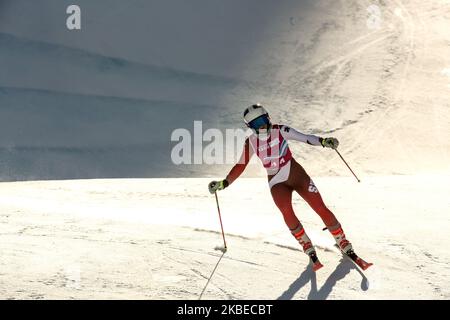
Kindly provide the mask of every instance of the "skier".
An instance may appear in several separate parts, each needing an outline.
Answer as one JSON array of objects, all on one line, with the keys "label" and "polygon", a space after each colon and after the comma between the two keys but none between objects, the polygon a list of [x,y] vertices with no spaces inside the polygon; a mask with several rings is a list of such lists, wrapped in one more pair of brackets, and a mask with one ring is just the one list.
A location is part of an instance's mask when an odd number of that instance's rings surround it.
[{"label": "skier", "polygon": [[208,186],[210,193],[214,194],[216,191],[225,189],[239,177],[246,167],[254,152],[259,158],[267,171],[269,187],[274,201],[281,212],[286,223],[292,234],[300,244],[304,252],[309,256],[313,266],[313,270],[316,271],[323,266],[318,259],[316,251],[311,241],[299,220],[296,216],[292,206],[292,192],[295,190],[311,207],[321,218],[332,235],[341,251],[347,255],[365,270],[371,265],[360,258],[355,254],[351,243],[347,240],[341,225],[333,213],[326,207],[318,190],[313,181],[298,162],[294,159],[289,148],[287,141],[292,140],[300,141],[315,146],[320,146],[335,149],[340,144],[336,138],[323,138],[313,135],[306,135],[286,125],[272,124],[268,113],[262,105],[255,104],[245,110],[243,115],[245,124],[252,129],[253,134],[246,138],[243,151],[239,161],[234,166],[224,180],[210,182]]}]

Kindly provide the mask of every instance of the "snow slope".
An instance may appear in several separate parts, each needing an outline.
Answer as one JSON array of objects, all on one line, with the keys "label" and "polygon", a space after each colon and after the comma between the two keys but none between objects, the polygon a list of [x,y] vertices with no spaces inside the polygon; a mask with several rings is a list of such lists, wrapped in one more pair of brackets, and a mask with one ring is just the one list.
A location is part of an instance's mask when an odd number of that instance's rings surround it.
[{"label": "snow slope", "polygon": [[[6,299],[72,299],[198,299],[221,254],[215,248],[223,245],[215,201],[206,188],[208,179],[118,179],[112,180],[89,180],[1,183],[0,222],[0,297]],[[298,196],[294,196],[294,207],[318,249],[318,253],[325,266],[315,275],[308,266],[308,260],[284,225],[283,220],[270,198],[267,186],[262,179],[243,179],[219,194],[219,199],[228,248],[202,299],[449,299],[450,255],[446,246],[450,221],[446,208],[450,206],[447,188],[450,176],[368,177],[359,184],[349,178],[317,178],[315,182],[329,206],[340,219],[357,252],[375,265],[362,274],[349,260],[343,260],[334,247],[331,235],[321,230],[323,225],[318,217]]]},{"label": "snow slope", "polygon": [[[210,176],[225,172],[230,166],[174,166],[169,157],[171,148],[170,133],[177,128],[192,129],[194,120],[203,120],[203,128],[242,128],[241,115],[243,108],[256,101],[264,102],[275,121],[289,124],[305,132],[323,135],[334,135],[340,139],[342,152],[357,171],[369,174],[408,174],[449,171],[450,148],[449,75],[449,1],[390,1],[384,2],[356,1],[203,1],[117,1],[79,1],[84,19],[81,31],[69,32],[65,27],[65,9],[70,1],[47,0],[36,3],[20,0],[2,0],[0,14],[0,152],[2,162],[0,180],[15,180],[118,177]],[[293,145],[295,153],[315,175],[344,175],[348,174],[316,150]],[[381,17],[373,24],[369,6],[376,4]],[[118,149],[117,145],[135,146],[133,151]],[[67,115],[52,112],[65,109],[70,109]]]}]

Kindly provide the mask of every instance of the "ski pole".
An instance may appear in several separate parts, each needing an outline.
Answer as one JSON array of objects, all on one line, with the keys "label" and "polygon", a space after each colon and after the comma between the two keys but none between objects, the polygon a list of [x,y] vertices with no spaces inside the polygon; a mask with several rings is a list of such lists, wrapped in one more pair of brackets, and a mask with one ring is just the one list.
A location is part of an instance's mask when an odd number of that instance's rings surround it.
[{"label": "ski pole", "polygon": [[227,250],[227,247],[223,227],[220,210],[218,199],[217,192],[214,192],[218,211],[219,217],[222,233],[224,244],[224,249],[215,247],[217,248],[214,249],[218,249],[223,252],[222,253],[211,274],[200,295],[198,299],[201,300],[202,297],[207,287],[217,268],[221,260],[225,254]]},{"label": "ski pole", "polygon": [[200,295],[198,299],[198,300],[202,300],[201,299],[208,285],[216,270],[219,264],[225,253],[225,251],[223,251],[223,252],[215,266],[211,274]]},{"label": "ski pole", "polygon": [[225,237],[221,216],[219,204],[218,199],[217,192],[214,192],[218,211],[219,217],[221,228],[224,244],[224,252],[226,252],[227,248]]},{"label": "ski pole", "polygon": [[359,178],[358,178],[350,167],[344,159],[337,149],[334,149],[343,161],[354,176],[357,180],[359,182],[360,182]]}]

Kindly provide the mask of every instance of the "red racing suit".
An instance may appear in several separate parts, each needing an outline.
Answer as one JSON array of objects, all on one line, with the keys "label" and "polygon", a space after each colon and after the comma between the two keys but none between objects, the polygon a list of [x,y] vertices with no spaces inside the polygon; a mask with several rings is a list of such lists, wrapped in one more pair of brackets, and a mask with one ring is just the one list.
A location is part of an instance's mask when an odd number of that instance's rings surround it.
[{"label": "red racing suit", "polygon": [[286,224],[293,234],[303,228],[293,209],[292,204],[292,194],[295,190],[310,206],[321,218],[331,232],[340,228],[340,224],[332,212],[326,207],[318,190],[309,176],[304,169],[293,157],[288,145],[288,140],[294,140],[317,146],[321,145],[322,138],[314,135],[307,135],[299,132],[294,129],[287,126],[274,124],[271,128],[268,134],[264,136],[253,134],[246,139],[241,157],[228,174],[226,179],[230,185],[242,174],[254,153],[259,157],[263,165],[267,169],[268,180],[272,196],[275,203],[283,215]]}]

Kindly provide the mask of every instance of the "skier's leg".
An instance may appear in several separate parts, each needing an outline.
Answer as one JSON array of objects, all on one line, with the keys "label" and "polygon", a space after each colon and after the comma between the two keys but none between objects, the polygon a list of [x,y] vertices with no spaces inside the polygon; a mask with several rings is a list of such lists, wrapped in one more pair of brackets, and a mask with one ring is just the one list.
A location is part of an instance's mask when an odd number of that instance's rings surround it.
[{"label": "skier's leg", "polygon": [[296,190],[302,197],[321,218],[334,238],[337,244],[342,251],[346,253],[350,252],[353,248],[351,243],[347,240],[341,225],[333,213],[326,207],[318,190],[315,186],[311,179],[307,190],[303,189],[303,188]]},{"label": "skier's leg", "polygon": [[347,252],[352,249],[351,243],[347,240],[343,231],[341,225],[333,213],[328,209],[324,203],[319,191],[309,176],[301,166],[296,162],[295,165],[291,168],[291,172],[293,180],[289,179],[297,193],[306,201],[315,212],[319,215],[341,249],[342,251]]},{"label": "skier's leg", "polygon": [[283,215],[285,222],[289,229],[292,230],[296,228],[300,223],[294,212],[292,205],[292,195],[293,189],[283,183],[278,183],[271,188],[271,192],[274,202],[279,209]]},{"label": "skier's leg", "polygon": [[290,230],[292,234],[302,246],[304,252],[309,255],[314,252],[314,248],[310,239],[307,235],[303,227],[300,222],[296,216],[292,206],[292,195],[293,189],[285,184],[283,183],[278,183],[271,188],[271,193],[274,201],[277,206],[283,215],[286,224]]},{"label": "skier's leg", "polygon": [[342,251],[347,254],[353,251],[353,248],[351,243],[347,240],[343,230],[342,227],[338,226],[340,227],[336,229],[332,231],[333,230],[329,230],[334,238],[337,244]]},{"label": "skier's leg", "polygon": [[294,229],[290,229],[290,230],[292,234],[300,244],[302,246],[303,250],[307,255],[312,255],[310,254],[315,253],[315,249],[312,243],[312,242],[306,233],[300,222],[297,227]]},{"label": "skier's leg", "polygon": [[289,178],[287,182],[310,206],[321,218],[329,230],[334,230],[340,227],[339,223],[334,214],[328,209],[324,203],[320,194],[317,188],[314,184],[312,180],[300,164],[293,162]]}]

